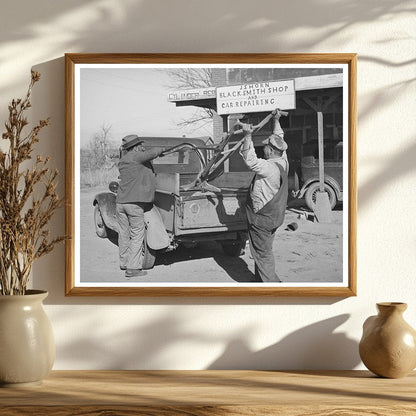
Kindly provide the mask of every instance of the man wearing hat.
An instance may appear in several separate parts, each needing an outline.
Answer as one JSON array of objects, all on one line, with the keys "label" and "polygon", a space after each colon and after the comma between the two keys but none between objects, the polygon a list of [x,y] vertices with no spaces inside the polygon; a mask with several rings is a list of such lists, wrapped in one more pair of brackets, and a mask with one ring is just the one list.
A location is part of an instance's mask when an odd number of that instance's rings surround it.
[{"label": "man wearing hat", "polygon": [[118,166],[119,172],[119,187],[116,199],[116,210],[119,228],[118,236],[120,269],[125,271],[126,278],[147,275],[142,269],[143,251],[143,245],[145,228],[144,215],[145,210],[150,209],[155,196],[156,183],[155,174],[151,161],[162,153],[163,149],[156,149],[146,150],[143,146],[144,140],[135,135],[129,135],[123,138]]},{"label": "man wearing hat", "polygon": [[240,152],[247,166],[255,175],[249,189],[246,208],[248,223],[248,231],[251,253],[255,263],[255,274],[256,280],[266,282],[281,282],[276,272],[273,251],[273,243],[276,230],[283,223],[288,197],[288,174],[289,166],[286,154],[287,144],[284,140],[284,134],[279,121],[281,113],[278,109],[273,112],[274,126],[273,133],[263,141],[264,147],[264,159],[257,158],[252,140],[252,129],[250,125],[243,125],[243,130],[245,135]]}]

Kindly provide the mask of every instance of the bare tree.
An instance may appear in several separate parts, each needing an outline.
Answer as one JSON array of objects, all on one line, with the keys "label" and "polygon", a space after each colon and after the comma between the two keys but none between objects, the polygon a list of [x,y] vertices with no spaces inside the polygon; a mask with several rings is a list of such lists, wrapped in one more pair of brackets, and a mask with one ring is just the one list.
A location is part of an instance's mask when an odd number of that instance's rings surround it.
[{"label": "bare tree", "polygon": [[90,157],[89,166],[93,169],[97,169],[103,167],[107,164],[109,160],[109,156],[111,145],[111,125],[107,126],[103,124],[98,132],[94,134],[90,141],[88,145],[91,152]]},{"label": "bare tree", "polygon": [[111,181],[117,178],[117,162],[119,157],[117,144],[112,141],[111,126],[107,126],[103,124],[100,129],[90,139],[86,148],[81,149],[80,171],[81,175],[80,180],[81,187],[89,187],[107,184]]},{"label": "bare tree", "polygon": [[[168,87],[172,89],[193,89],[210,87],[213,85],[212,78],[212,68],[179,68],[169,70],[168,72],[171,82]],[[178,125],[181,128],[188,128],[193,126],[197,129],[211,123],[215,112],[209,108],[203,108],[197,107],[192,116],[179,122]]]},{"label": "bare tree", "polygon": [[169,70],[169,75],[171,79],[173,88],[177,88],[189,89],[196,88],[204,88],[212,86],[212,68],[180,68],[178,69],[173,69]]}]

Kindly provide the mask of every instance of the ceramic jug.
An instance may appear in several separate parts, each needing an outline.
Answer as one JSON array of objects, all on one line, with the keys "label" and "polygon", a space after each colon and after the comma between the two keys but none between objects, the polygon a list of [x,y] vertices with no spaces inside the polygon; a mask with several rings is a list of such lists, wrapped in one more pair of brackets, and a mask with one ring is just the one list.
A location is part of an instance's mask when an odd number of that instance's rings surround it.
[{"label": "ceramic jug", "polygon": [[405,376],[411,372],[416,366],[416,331],[403,319],[403,313],[407,308],[407,304],[403,303],[377,303],[378,315],[369,317],[364,323],[363,328],[363,334],[359,346],[360,357],[367,368],[377,375],[390,378],[400,378]]}]

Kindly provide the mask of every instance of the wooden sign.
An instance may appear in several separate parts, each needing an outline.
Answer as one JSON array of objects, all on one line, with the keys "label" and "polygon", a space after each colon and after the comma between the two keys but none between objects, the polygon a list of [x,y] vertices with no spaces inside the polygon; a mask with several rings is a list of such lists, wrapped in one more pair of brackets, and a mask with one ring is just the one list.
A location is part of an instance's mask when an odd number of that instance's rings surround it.
[{"label": "wooden sign", "polygon": [[286,80],[284,81],[278,81],[258,82],[249,84],[221,87],[217,88],[217,110],[218,114],[248,113],[253,112],[271,111],[277,108],[287,110],[296,108],[295,103],[295,91],[294,80]]},{"label": "wooden sign", "polygon": [[206,88],[189,89],[178,91],[173,91],[168,94],[168,101],[172,102],[183,101],[196,100],[207,99],[211,99],[216,97],[216,87],[208,87]]}]

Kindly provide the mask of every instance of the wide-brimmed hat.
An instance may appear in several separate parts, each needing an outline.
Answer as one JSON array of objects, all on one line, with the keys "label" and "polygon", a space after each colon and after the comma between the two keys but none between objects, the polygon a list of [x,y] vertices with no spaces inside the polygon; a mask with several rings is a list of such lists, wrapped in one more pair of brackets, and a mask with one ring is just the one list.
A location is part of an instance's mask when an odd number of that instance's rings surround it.
[{"label": "wide-brimmed hat", "polygon": [[271,134],[269,137],[262,141],[263,146],[264,145],[269,145],[272,147],[281,151],[283,151],[287,150],[288,146],[286,142],[284,140],[282,136],[274,134]]},{"label": "wide-brimmed hat", "polygon": [[122,138],[122,148],[125,150],[127,150],[137,145],[137,144],[144,143],[144,140],[140,138],[136,135],[129,135]]}]

